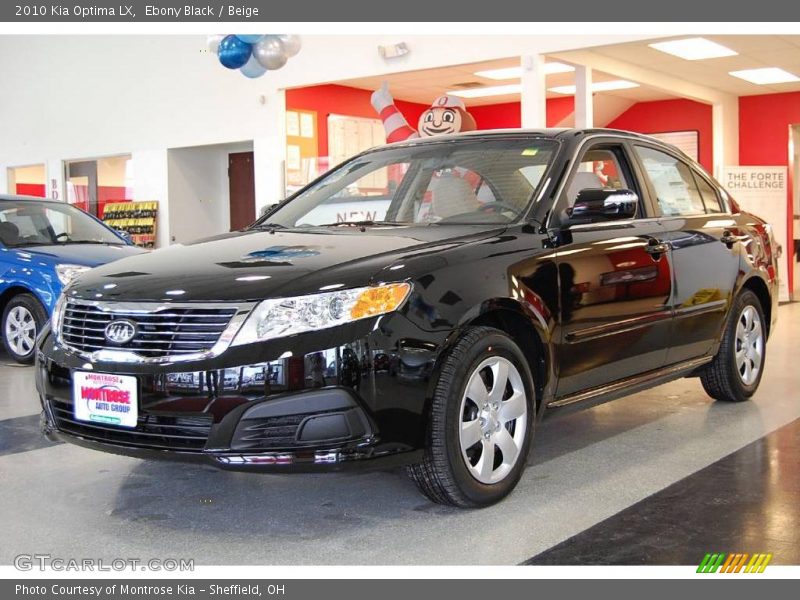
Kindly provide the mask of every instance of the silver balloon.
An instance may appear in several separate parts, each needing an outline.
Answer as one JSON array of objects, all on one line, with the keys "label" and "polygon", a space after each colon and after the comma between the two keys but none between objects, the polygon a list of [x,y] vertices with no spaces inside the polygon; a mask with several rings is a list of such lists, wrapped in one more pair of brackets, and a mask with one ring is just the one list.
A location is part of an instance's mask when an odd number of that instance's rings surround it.
[{"label": "silver balloon", "polygon": [[214,54],[218,54],[219,45],[223,38],[224,39],[225,35],[213,35],[208,35],[206,43],[209,51]]},{"label": "silver balloon", "polygon": [[301,48],[301,39],[299,35],[289,34],[282,34],[277,36],[283,44],[287,56],[292,57],[298,54]]},{"label": "silver balloon", "polygon": [[261,65],[270,70],[274,70],[279,69],[286,64],[288,57],[286,53],[282,41],[276,36],[267,36],[253,46],[253,54]]}]

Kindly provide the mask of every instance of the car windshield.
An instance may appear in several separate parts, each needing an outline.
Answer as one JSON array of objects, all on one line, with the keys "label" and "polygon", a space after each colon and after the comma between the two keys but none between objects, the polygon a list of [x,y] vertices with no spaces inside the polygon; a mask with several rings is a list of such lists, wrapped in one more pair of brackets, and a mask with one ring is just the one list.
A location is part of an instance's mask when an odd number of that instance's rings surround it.
[{"label": "car windshield", "polygon": [[78,209],[67,204],[30,200],[1,200],[0,205],[0,242],[7,247],[24,247],[46,245],[89,243],[100,244],[121,245],[125,243],[108,228]]},{"label": "car windshield", "polygon": [[522,216],[532,199],[556,150],[557,142],[543,138],[487,139],[483,138],[386,148],[370,152],[352,159],[301,191],[270,215],[256,222],[256,226],[302,228],[381,224],[503,224],[513,222]]}]

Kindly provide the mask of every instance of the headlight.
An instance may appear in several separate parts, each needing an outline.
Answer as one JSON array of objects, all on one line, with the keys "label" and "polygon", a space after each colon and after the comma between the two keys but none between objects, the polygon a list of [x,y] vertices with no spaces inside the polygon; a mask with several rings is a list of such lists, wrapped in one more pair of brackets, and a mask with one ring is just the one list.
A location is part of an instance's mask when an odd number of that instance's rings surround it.
[{"label": "headlight", "polygon": [[84,265],[66,264],[58,264],[55,268],[56,273],[61,283],[65,287],[79,275],[89,270],[92,268]]},{"label": "headlight", "polygon": [[61,325],[63,320],[65,304],[66,304],[66,296],[62,293],[58,299],[51,317],[51,328],[56,340],[60,342],[61,340]]},{"label": "headlight", "polygon": [[232,345],[239,345],[263,341],[305,332],[328,328],[354,321],[391,312],[399,308],[409,294],[411,287],[409,283],[397,283],[386,285],[345,290],[288,298],[269,299],[262,302],[255,307],[234,339]]}]

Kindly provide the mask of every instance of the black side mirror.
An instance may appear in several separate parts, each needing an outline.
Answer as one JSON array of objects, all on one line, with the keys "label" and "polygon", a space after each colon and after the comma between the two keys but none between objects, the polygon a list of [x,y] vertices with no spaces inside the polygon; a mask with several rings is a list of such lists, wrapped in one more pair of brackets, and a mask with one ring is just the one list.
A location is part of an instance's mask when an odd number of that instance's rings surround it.
[{"label": "black side mirror", "polygon": [[635,192],[625,189],[584,189],[579,192],[574,204],[566,211],[568,218],[567,225],[631,219],[635,217],[638,209],[639,199]]}]

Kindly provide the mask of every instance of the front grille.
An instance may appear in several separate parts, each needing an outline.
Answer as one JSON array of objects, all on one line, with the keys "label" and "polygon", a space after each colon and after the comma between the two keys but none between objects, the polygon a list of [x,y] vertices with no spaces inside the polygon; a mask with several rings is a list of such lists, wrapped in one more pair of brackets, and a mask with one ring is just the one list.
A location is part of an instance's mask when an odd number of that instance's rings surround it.
[{"label": "front grille", "polygon": [[123,428],[75,420],[71,403],[49,398],[50,404],[57,428],[64,432],[99,441],[147,448],[168,449],[188,451],[199,451],[204,448],[209,435],[213,420],[211,415],[164,415],[144,413],[139,414],[137,426],[133,428]]},{"label": "front grille", "polygon": [[[68,301],[65,307],[61,327],[62,340],[69,347],[88,353],[104,349],[129,351],[146,358],[154,358],[201,353],[211,350],[237,311],[237,307],[196,307],[159,305],[157,310],[149,312],[142,310],[123,310],[110,303],[101,305]],[[104,333],[107,325],[116,319],[126,319],[136,324],[136,334],[130,342],[120,345],[111,344],[105,337]]]}]

